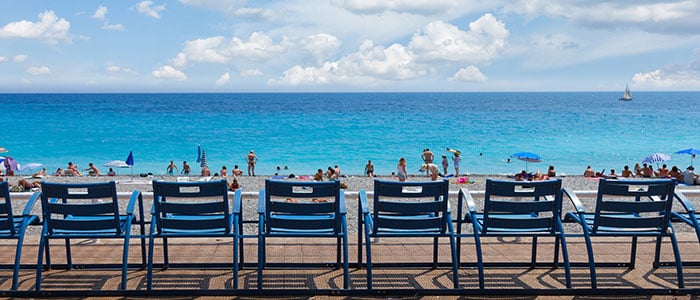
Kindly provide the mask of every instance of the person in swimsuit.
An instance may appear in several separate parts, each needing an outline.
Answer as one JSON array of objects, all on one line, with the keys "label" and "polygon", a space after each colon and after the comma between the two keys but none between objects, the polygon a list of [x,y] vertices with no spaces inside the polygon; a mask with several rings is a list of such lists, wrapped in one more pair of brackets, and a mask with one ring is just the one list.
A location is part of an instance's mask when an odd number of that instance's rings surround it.
[{"label": "person in swimsuit", "polygon": [[253,150],[250,150],[249,154],[247,155],[248,167],[248,172],[249,176],[255,176],[255,165],[257,162],[257,156],[255,155]]},{"label": "person in swimsuit", "polygon": [[406,181],[407,176],[406,165],[406,159],[402,157],[401,157],[398,163],[397,168],[398,173],[397,171],[399,181],[404,182],[402,181]]},{"label": "person in swimsuit", "polygon": [[[432,164],[434,159],[434,154],[428,149],[430,148],[425,148],[421,156],[421,158],[424,162],[426,164]],[[429,176],[430,176],[429,171],[426,170],[426,175]]]},{"label": "person in swimsuit", "polygon": [[191,169],[189,165],[188,165],[186,161],[183,161],[183,170],[180,172],[185,175],[189,175],[191,171]]},{"label": "person in swimsuit", "polygon": [[171,175],[174,174],[174,171],[179,171],[179,170],[172,160],[171,161],[168,167],[167,168],[167,174]]},{"label": "person in swimsuit", "polygon": [[442,155],[442,160],[443,174],[446,175],[448,174],[448,168],[449,164],[446,155]]},{"label": "person in swimsuit", "polygon": [[372,160],[368,160],[368,162],[365,167],[365,173],[366,173],[368,177],[374,177],[374,167],[371,161]]}]

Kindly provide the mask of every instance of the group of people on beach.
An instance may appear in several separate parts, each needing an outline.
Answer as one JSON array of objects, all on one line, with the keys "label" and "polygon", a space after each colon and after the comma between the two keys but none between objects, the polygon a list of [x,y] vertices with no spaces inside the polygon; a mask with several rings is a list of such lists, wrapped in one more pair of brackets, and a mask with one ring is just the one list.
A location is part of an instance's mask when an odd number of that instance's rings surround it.
[{"label": "group of people on beach", "polygon": [[618,175],[614,169],[611,169],[607,175],[604,170],[600,172],[595,172],[589,164],[583,174],[584,177],[595,178],[647,178],[674,178],[676,182],[691,185],[700,184],[700,176],[694,172],[694,168],[692,165],[687,167],[685,171],[681,171],[677,166],[672,166],[670,170],[666,164],[664,164],[655,171],[652,166],[646,163],[641,165],[637,162],[632,170],[628,165],[624,165],[622,172]]},{"label": "group of people on beach", "polygon": [[[78,167],[78,165],[72,162],[68,162],[68,166],[65,170],[59,167],[53,174],[55,176],[83,176]],[[87,172],[87,176],[99,176],[103,175],[97,167],[91,162],[90,162],[87,169],[83,169],[83,172]],[[116,176],[116,172],[110,167],[106,175],[109,176]],[[33,177],[41,177],[46,176],[45,169],[42,169],[43,173],[35,173]]]}]

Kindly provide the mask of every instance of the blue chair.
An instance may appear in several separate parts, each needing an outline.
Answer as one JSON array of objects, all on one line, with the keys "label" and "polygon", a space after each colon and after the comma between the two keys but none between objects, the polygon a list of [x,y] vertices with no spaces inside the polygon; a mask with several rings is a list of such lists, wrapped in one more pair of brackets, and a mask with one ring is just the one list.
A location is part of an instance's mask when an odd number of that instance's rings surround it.
[{"label": "blue chair", "polygon": [[[82,183],[70,184],[43,182],[41,196],[43,224],[38,254],[36,285],[36,291],[41,290],[44,251],[46,251],[46,268],[51,269],[49,241],[53,239],[65,239],[68,268],[73,268],[70,239],[123,239],[122,262],[121,266],[122,274],[120,289],[126,289],[129,246],[132,226],[135,220],[134,209],[138,200],[139,208],[142,209],[142,196],[140,192],[134,191],[127,205],[125,214],[120,214],[119,204],[115,181],[99,183]],[[142,260],[145,266],[145,248],[144,239],[141,239],[142,253]],[[144,232],[143,218],[137,222],[142,232]]]},{"label": "blue chair", "polygon": [[374,180],[373,208],[369,207],[365,190],[359,191],[358,232],[358,267],[362,267],[362,252],[363,232],[367,258],[367,289],[373,289],[372,264],[372,238],[433,238],[433,257],[432,268],[438,268],[438,238],[445,237],[449,239],[451,250],[451,260],[454,288],[459,288],[458,261],[455,242],[456,238],[451,217],[451,211],[449,205],[449,181],[411,182],[399,182]]},{"label": "blue chair", "polygon": [[[170,267],[168,245],[168,238],[205,238],[218,237],[231,238],[233,243],[233,255],[232,262],[226,265],[233,269],[233,278],[234,288],[238,289],[238,277],[239,265],[237,252],[239,248],[239,220],[241,209],[241,191],[237,190],[234,195],[233,211],[228,196],[228,187],[225,180],[204,182],[173,182],[153,181],[154,200],[152,210],[152,222],[150,226],[147,283],[147,289],[151,291],[153,284],[153,269],[154,239],[159,238],[163,239],[164,268]],[[197,267],[195,264],[182,264],[181,267]],[[211,266],[215,264],[207,264]]]},{"label": "blue chair", "polygon": [[40,196],[40,192],[35,192],[29,199],[21,215],[14,215],[12,207],[12,201],[10,195],[8,182],[4,181],[0,183],[0,197],[4,199],[0,204],[0,239],[16,239],[17,241],[13,274],[12,285],[11,289],[16,290],[18,286],[18,280],[23,243],[26,228],[30,225],[39,225],[39,217],[31,214],[32,209],[35,203]]},{"label": "blue chair", "polygon": [[650,180],[616,180],[600,179],[594,212],[587,213],[583,205],[574,192],[565,189],[565,193],[571,200],[576,212],[568,212],[565,219],[574,221],[581,225],[587,248],[592,288],[597,288],[596,267],[591,237],[631,237],[630,263],[624,265],[634,269],[636,257],[637,241],[638,237],[656,237],[656,249],[654,267],[658,266],[662,238],[667,237],[671,240],[677,270],[678,284],[680,288],[684,287],[682,264],[677,241],[671,222],[672,211],[675,183],[673,179]]},{"label": "blue chair", "polygon": [[[681,222],[686,224],[694,228],[697,238],[700,243],[700,223],[697,216],[694,206],[690,200],[679,190],[675,190],[674,193],[675,198],[682,207],[683,207],[684,211],[680,212],[675,210],[672,214],[672,222]],[[690,266],[696,266],[700,265],[700,262],[691,262],[685,261],[683,265]],[[667,263],[662,263],[659,265],[670,265]]]},{"label": "blue chair", "polygon": [[[473,226],[473,236],[475,240],[480,289],[485,289],[483,253],[481,245],[481,237],[532,237],[532,247],[530,267],[536,267],[537,243],[539,237],[555,237],[553,266],[557,268],[559,257],[559,241],[561,246],[565,269],[566,288],[571,288],[571,278],[567,247],[562,222],[562,203],[563,195],[561,179],[544,181],[525,182],[521,181],[503,181],[486,179],[483,211],[479,212],[468,190],[462,188],[459,193],[459,205],[458,214],[462,209],[462,203],[466,202],[468,209],[464,220],[460,217],[458,224],[460,229],[458,247],[461,251],[461,237],[469,234],[461,234],[462,222],[470,222]],[[520,265],[516,263],[499,262],[494,264],[514,267]]]},{"label": "blue chair", "polygon": [[336,260],[334,265],[338,268],[343,265],[343,288],[348,289],[349,282],[347,229],[344,193],[340,188],[340,181],[320,182],[300,182],[269,180],[265,180],[265,189],[260,191],[258,208],[259,220],[258,249],[258,290],[263,288],[263,270],[266,266],[266,238],[333,238],[337,239]]}]

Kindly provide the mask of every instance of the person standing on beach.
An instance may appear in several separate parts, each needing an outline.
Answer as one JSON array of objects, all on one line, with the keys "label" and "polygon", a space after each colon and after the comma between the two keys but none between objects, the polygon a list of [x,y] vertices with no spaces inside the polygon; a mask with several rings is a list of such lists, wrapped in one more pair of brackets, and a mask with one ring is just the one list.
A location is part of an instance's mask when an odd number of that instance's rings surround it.
[{"label": "person standing on beach", "polygon": [[220,171],[220,176],[226,178],[227,176],[227,168],[224,164],[224,167],[223,165]]},{"label": "person standing on beach", "polygon": [[365,167],[365,173],[366,173],[368,177],[374,177],[374,167],[371,161],[372,160],[368,160],[368,162]]},{"label": "person standing on beach", "polygon": [[399,181],[403,182],[406,181],[407,176],[406,165],[406,159],[403,157],[401,157],[398,163],[397,168],[398,177]]},{"label": "person standing on beach", "polygon": [[459,176],[460,166],[461,157],[459,152],[455,152],[453,158],[452,157],[453,162],[453,166],[455,170],[455,172],[454,176],[457,177]]},{"label": "person standing on beach", "polygon": [[[430,150],[429,148],[425,148],[421,156],[421,158],[424,162],[426,164],[432,164],[434,159],[434,155]],[[426,170],[426,175],[429,176],[429,172],[427,171]]]},{"label": "person standing on beach", "polygon": [[172,175],[174,174],[174,171],[178,171],[179,173],[179,170],[172,160],[171,159],[169,166],[167,168],[167,174]]},{"label": "person standing on beach", "polygon": [[186,161],[183,161],[183,170],[180,172],[185,175],[189,175],[191,171],[191,169],[189,165],[188,165]]},{"label": "person standing on beach", "polygon": [[448,173],[448,168],[449,164],[446,155],[441,155],[442,159],[443,175],[445,175],[445,177]]},{"label": "person standing on beach", "polygon": [[250,150],[249,154],[247,155],[248,167],[248,175],[251,176],[255,176],[255,164],[256,164],[258,159],[253,150]]},{"label": "person standing on beach", "polygon": [[338,165],[335,165],[334,168],[334,178],[336,178],[336,179],[341,177],[341,171]]}]

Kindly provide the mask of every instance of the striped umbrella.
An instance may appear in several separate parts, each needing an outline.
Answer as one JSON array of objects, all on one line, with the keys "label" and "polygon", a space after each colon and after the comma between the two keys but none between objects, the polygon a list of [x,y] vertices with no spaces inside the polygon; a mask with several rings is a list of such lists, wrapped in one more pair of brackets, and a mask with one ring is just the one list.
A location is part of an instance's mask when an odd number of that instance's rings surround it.
[{"label": "striped umbrella", "polygon": [[657,168],[659,163],[664,162],[671,159],[672,158],[668,155],[663,153],[655,153],[646,157],[642,162],[651,164],[653,163],[657,164]]}]

